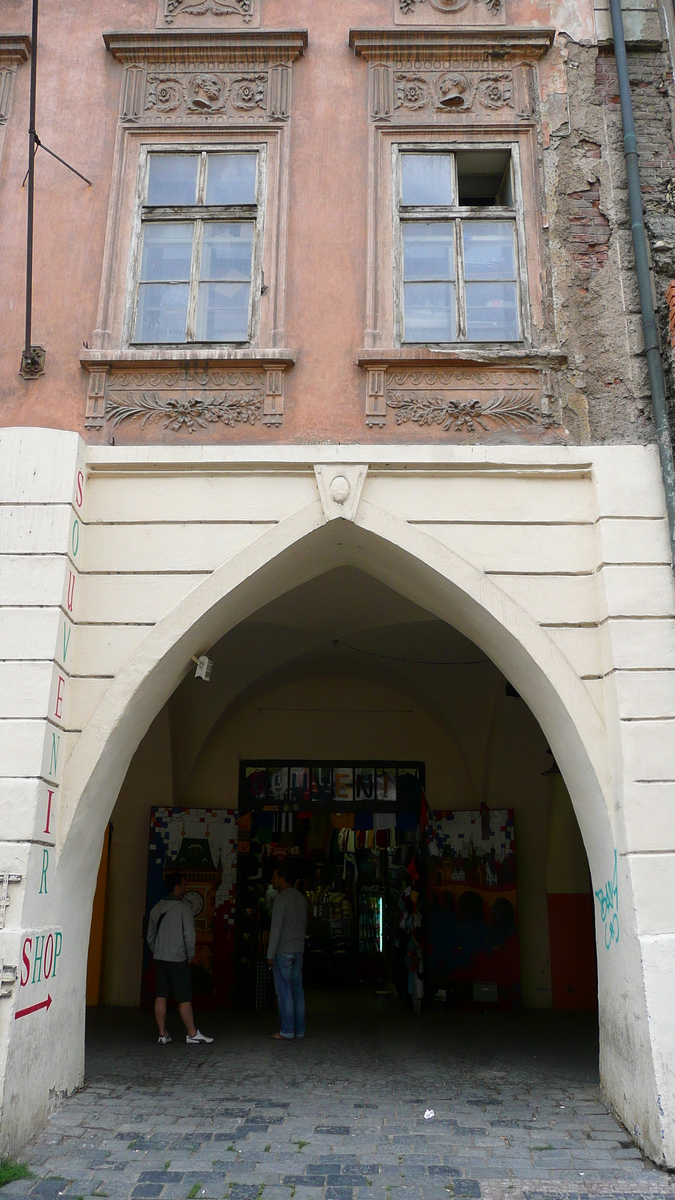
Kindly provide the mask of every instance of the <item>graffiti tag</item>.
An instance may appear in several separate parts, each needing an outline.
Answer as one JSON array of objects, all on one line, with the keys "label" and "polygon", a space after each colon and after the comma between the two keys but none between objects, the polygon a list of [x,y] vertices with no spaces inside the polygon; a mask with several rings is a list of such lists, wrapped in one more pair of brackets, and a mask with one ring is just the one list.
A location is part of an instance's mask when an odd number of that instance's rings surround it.
[{"label": "graffiti tag", "polygon": [[618,943],[620,930],[618,908],[618,888],[617,853],[615,848],[614,855],[614,869],[612,878],[608,879],[604,887],[594,891],[599,903],[601,919],[603,923],[606,949],[609,950],[613,942]]}]

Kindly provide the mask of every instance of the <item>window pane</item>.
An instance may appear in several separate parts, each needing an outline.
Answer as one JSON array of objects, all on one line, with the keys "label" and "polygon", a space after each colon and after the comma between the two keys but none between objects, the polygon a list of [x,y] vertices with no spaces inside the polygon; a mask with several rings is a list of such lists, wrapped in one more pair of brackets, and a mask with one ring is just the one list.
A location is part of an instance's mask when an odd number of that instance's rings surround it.
[{"label": "window pane", "polygon": [[204,224],[201,271],[201,280],[250,280],[253,236],[253,223],[212,222]]},{"label": "window pane", "polygon": [[444,283],[412,284],[404,284],[404,312],[405,322],[404,342],[448,342],[456,340],[456,318],[455,289],[453,285]]},{"label": "window pane", "polygon": [[153,284],[140,284],[139,291],[136,325],[134,341],[139,342],[184,342],[186,334],[186,322],[189,288],[188,284]]},{"label": "window pane", "polygon": [[196,185],[199,156],[182,154],[178,155],[160,154],[150,154],[149,159],[149,176],[147,205],[193,205],[196,201]]},{"label": "window pane", "polygon": [[256,175],[257,155],[253,153],[226,153],[208,155],[208,169],[206,199],[206,204],[253,204],[256,200]]},{"label": "window pane", "polygon": [[201,283],[199,289],[197,321],[197,341],[248,341],[248,332],[249,284],[215,283]]},{"label": "window pane", "polygon": [[510,341],[519,339],[519,325],[517,305],[517,289],[515,283],[466,283],[467,339],[474,341]]},{"label": "window pane", "polygon": [[140,281],[189,281],[191,264],[193,229],[193,223],[171,222],[153,223],[145,224],[143,232],[143,245]]},{"label": "window pane", "polygon": [[419,223],[406,221],[403,225],[404,261],[404,280],[451,280],[455,278],[454,255],[454,226],[452,222]]},{"label": "window pane", "polygon": [[402,180],[402,204],[407,205],[449,205],[453,203],[452,188],[452,156],[443,154],[418,154],[406,153],[401,156]]},{"label": "window pane", "polygon": [[463,226],[464,256],[465,279],[470,280],[483,280],[492,279],[511,280],[515,279],[515,261],[514,226],[513,222],[484,222],[464,221]]}]

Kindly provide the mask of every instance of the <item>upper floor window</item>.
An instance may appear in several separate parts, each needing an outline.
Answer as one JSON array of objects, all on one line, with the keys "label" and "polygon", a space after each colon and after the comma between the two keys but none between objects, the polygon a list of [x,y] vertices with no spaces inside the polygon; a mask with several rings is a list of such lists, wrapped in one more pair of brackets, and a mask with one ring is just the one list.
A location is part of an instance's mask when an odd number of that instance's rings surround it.
[{"label": "upper floor window", "polygon": [[261,290],[262,195],[260,150],[181,152],[152,151],[148,153],[141,212],[141,231],[134,312],[131,323],[133,343],[249,343],[254,340],[258,303]]},{"label": "upper floor window", "polygon": [[398,155],[396,215],[399,233],[398,325],[403,344],[518,341],[522,338],[518,274],[518,246],[511,155],[508,149],[452,152],[412,148]]}]

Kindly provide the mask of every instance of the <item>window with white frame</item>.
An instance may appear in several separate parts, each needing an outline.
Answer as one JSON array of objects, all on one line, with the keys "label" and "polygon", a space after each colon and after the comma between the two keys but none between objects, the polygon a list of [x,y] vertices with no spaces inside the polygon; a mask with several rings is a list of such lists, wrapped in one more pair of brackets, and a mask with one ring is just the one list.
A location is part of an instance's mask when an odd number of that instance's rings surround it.
[{"label": "window with white frame", "polygon": [[134,307],[130,323],[132,344],[226,343],[247,344],[254,342],[261,285],[262,201],[262,149],[247,147],[242,149],[171,151],[149,150],[142,193]]},{"label": "window with white frame", "polygon": [[513,166],[509,149],[453,151],[413,147],[399,150],[395,174],[396,218],[398,227],[397,322],[401,344],[444,344],[462,342],[513,342],[523,338],[518,267],[518,232],[514,193]]}]

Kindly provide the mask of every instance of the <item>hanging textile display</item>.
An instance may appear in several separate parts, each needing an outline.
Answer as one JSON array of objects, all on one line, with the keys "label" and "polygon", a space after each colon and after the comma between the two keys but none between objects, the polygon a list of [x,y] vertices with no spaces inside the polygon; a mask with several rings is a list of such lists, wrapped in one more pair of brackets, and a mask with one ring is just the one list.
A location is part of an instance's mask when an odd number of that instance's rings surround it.
[{"label": "hanging textile display", "polygon": [[489,1004],[508,1010],[520,1004],[520,969],[517,906],[514,815],[512,809],[489,809],[484,804],[480,810],[429,812],[426,825],[428,968],[437,997],[452,1003]]}]

